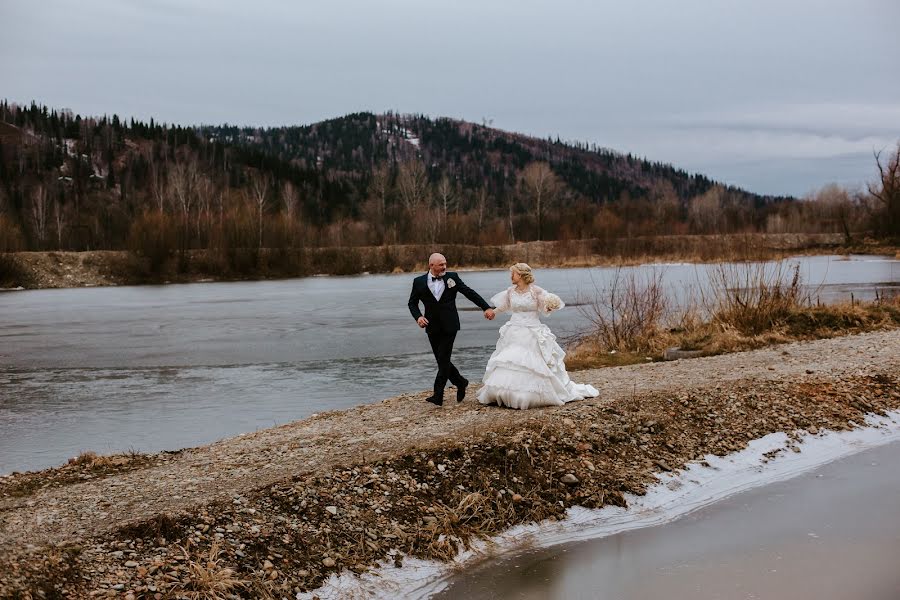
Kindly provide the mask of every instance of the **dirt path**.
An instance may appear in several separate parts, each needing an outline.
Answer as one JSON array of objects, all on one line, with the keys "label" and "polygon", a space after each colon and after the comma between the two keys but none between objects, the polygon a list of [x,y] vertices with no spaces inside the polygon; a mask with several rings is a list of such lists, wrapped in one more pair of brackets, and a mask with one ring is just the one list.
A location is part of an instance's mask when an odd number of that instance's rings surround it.
[{"label": "dirt path", "polygon": [[577,372],[574,379],[596,385],[602,397],[560,408],[520,412],[480,406],[474,400],[474,385],[464,403],[447,405],[439,409],[423,401],[425,394],[402,396],[348,410],[321,414],[284,426],[235,437],[208,446],[171,454],[164,453],[93,476],[84,470],[68,478],[59,475],[71,467],[34,475],[22,474],[0,478],[0,548],[14,551],[30,545],[72,543],[163,514],[177,514],[303,474],[324,472],[336,466],[387,459],[417,448],[430,448],[533,420],[573,418],[593,407],[655,392],[677,395],[682,392],[727,387],[730,382],[749,381],[764,389],[767,381],[798,382],[824,375],[831,377],[863,375],[875,366],[879,371],[900,372],[900,330],[780,346],[757,351],[706,358]]}]

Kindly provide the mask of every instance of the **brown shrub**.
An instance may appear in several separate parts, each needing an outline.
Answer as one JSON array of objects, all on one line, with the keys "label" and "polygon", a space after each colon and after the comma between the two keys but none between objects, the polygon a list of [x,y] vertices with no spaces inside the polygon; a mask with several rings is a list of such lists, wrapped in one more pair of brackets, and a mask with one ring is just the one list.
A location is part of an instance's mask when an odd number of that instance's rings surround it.
[{"label": "brown shrub", "polygon": [[150,211],[144,213],[133,222],[129,234],[128,242],[129,250],[137,257],[141,259],[148,275],[161,275],[167,270],[170,260],[177,245],[179,224],[177,220],[161,212]]},{"label": "brown shrub", "polygon": [[580,308],[591,324],[590,336],[603,348],[607,350],[638,352],[650,351],[658,347],[658,340],[663,320],[669,313],[669,306],[662,280],[662,271],[656,271],[643,279],[634,271],[625,275],[620,267],[615,273],[608,287],[601,290],[595,285],[596,294],[588,303]]},{"label": "brown shrub", "polygon": [[710,283],[711,291],[703,294],[702,302],[708,309],[713,321],[727,327],[732,327],[746,335],[754,335],[771,330],[783,323],[788,316],[798,309],[810,303],[810,294],[804,290],[798,265],[788,266],[782,261],[773,265],[765,263],[719,264],[713,269]]}]

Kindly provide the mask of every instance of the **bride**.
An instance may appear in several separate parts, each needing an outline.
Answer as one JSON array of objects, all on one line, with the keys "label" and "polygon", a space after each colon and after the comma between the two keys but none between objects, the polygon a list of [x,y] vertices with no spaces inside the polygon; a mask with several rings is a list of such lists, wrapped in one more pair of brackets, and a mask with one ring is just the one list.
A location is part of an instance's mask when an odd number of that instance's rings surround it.
[{"label": "bride", "polygon": [[512,286],[492,297],[490,301],[496,313],[511,312],[511,318],[500,330],[496,349],[488,361],[482,387],[477,396],[480,403],[504,406],[520,409],[561,405],[567,402],[600,395],[598,390],[590,385],[572,383],[566,371],[564,361],[565,354],[550,329],[540,321],[539,315],[546,315],[565,306],[559,297],[535,285],[531,268],[526,263],[518,263],[510,267]]}]

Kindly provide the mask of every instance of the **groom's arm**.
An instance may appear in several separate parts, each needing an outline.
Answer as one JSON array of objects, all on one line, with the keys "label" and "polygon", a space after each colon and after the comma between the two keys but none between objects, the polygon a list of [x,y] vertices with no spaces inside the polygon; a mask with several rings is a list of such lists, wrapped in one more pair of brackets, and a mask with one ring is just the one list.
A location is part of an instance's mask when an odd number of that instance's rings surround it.
[{"label": "groom's arm", "polygon": [[486,311],[492,308],[480,295],[464,283],[458,275],[454,274],[458,289],[458,291],[464,295],[468,299],[484,311]]},{"label": "groom's arm", "polygon": [[408,303],[408,307],[413,318],[417,321],[422,317],[422,314],[419,307],[419,302],[418,295],[416,291],[416,286],[414,280],[410,296]]}]

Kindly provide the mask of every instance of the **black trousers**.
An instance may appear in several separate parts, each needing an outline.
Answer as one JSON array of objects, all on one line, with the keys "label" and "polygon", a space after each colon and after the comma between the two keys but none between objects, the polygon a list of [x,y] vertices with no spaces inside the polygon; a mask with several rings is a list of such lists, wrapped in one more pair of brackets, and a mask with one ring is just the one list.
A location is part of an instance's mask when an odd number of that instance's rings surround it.
[{"label": "black trousers", "polygon": [[434,397],[443,398],[444,389],[448,380],[458,388],[468,384],[451,361],[452,350],[457,332],[447,332],[440,331],[427,334],[438,366],[438,370],[434,384]]}]

